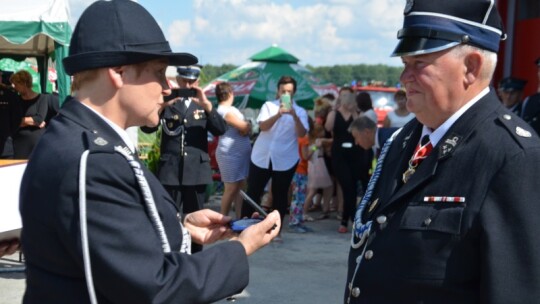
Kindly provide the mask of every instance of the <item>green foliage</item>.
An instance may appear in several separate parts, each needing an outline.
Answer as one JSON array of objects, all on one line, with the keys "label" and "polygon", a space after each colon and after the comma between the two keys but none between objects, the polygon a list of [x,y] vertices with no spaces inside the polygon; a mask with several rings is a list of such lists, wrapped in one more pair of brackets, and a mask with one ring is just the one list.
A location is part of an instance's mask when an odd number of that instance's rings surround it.
[{"label": "green foliage", "polygon": [[[373,82],[381,82],[388,86],[394,86],[399,82],[399,78],[403,68],[401,67],[389,66],[381,64],[374,65],[360,64],[355,65],[341,65],[314,67],[309,65],[305,66],[313,72],[313,73],[324,81],[333,83],[339,86],[350,85],[351,81],[355,80],[359,83],[364,82],[368,83]],[[201,75],[201,85],[204,86],[214,79],[238,67],[231,64],[224,64],[220,66],[209,65],[204,66]]]},{"label": "green foliage", "polygon": [[210,65],[204,65],[204,66],[201,72],[200,80],[201,86],[204,86],[216,78],[232,70],[237,68],[238,66],[230,64],[224,64],[220,66],[216,66],[212,65],[208,64]]},{"label": "green foliage", "polygon": [[148,134],[143,132],[139,130],[138,135],[139,157],[151,172],[157,173],[158,163],[159,165],[160,151],[161,127],[154,133]]},{"label": "green foliage", "polygon": [[314,67],[309,65],[305,66],[322,79],[328,82],[331,82],[339,86],[350,85],[351,81],[355,80],[359,83],[364,82],[368,83],[375,82],[381,82],[388,86],[394,86],[399,82],[399,78],[403,68],[384,65],[380,64],[375,65],[360,64],[356,65],[336,65],[329,67],[328,66],[322,67]]}]

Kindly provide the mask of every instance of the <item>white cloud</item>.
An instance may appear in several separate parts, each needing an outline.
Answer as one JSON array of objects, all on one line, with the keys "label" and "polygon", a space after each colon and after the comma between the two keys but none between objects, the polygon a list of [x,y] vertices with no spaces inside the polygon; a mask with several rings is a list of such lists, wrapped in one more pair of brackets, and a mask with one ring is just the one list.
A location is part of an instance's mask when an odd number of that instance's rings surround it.
[{"label": "white cloud", "polygon": [[[344,63],[387,63],[396,64],[388,56],[396,42],[395,33],[401,27],[403,0],[380,0],[376,1],[366,0],[335,0],[294,7],[288,3],[280,3],[257,0],[253,1],[237,0],[194,0],[194,15],[191,30],[201,43],[201,47],[195,54],[213,64],[230,63],[241,64],[247,61],[247,57],[275,43],[299,57],[304,64],[321,65]],[[185,46],[185,41],[173,36],[179,35],[178,29],[174,34],[170,30],[167,34],[174,48]],[[169,28],[177,30],[177,25]],[[370,55],[369,51],[377,52]],[[229,62],[224,59],[233,60]]]},{"label": "white cloud", "polygon": [[[378,63],[401,65],[400,61],[388,57],[396,43],[396,32],[402,26],[404,0],[301,0],[292,2],[280,0],[193,0],[182,2],[182,7],[190,12],[189,16],[183,16],[176,20],[165,19],[161,16],[155,16],[175,51],[186,51],[197,55],[202,63],[221,64],[225,63],[242,64],[248,61],[248,57],[275,43],[299,58],[302,64],[320,65]],[[78,16],[93,0],[69,0],[73,16]],[[149,7],[154,5],[152,1],[142,1]],[[162,5],[170,5],[173,0],[166,0]]]}]

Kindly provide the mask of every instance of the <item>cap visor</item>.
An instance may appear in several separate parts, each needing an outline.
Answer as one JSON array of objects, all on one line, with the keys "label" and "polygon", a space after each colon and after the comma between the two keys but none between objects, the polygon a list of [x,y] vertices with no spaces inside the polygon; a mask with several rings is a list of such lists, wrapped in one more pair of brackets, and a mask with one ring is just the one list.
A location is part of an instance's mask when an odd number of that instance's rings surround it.
[{"label": "cap visor", "polygon": [[444,50],[455,46],[459,44],[459,42],[437,39],[430,39],[419,37],[403,37],[398,43],[398,44],[393,52],[390,56],[392,57],[403,56],[412,56],[416,55],[432,53]]}]

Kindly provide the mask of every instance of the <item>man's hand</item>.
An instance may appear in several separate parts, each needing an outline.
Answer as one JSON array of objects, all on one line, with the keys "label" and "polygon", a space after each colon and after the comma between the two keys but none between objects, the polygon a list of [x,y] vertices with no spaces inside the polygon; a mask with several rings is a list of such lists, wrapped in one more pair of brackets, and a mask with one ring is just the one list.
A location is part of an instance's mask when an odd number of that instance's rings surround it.
[{"label": "man's hand", "polygon": [[191,101],[202,107],[206,112],[210,112],[212,109],[212,104],[206,97],[203,91],[200,87],[196,86],[192,86],[191,89],[193,89],[197,91],[197,93],[196,97],[191,98]]},{"label": "man's hand", "polygon": [[4,256],[5,255],[10,255],[14,253],[20,248],[20,244],[18,239],[14,239],[14,240],[5,241],[1,241],[0,244],[0,257]]},{"label": "man's hand", "polygon": [[269,214],[263,221],[257,224],[251,226],[241,232],[239,236],[232,239],[232,240],[239,241],[244,247],[247,255],[250,255],[259,249],[265,246],[273,239],[277,236],[280,230],[281,224],[281,218],[279,212],[276,210]]},{"label": "man's hand", "polygon": [[184,225],[189,231],[194,242],[201,244],[208,244],[213,243],[219,240],[227,238],[231,236],[232,232],[228,226],[228,224],[231,220],[230,216],[225,216],[209,209],[203,209],[186,215],[184,221]]}]

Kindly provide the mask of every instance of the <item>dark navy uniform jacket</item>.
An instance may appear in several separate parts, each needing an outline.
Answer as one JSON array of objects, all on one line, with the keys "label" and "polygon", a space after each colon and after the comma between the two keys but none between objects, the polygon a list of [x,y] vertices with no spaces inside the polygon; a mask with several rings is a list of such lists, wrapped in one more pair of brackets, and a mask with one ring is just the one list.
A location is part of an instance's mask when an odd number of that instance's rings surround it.
[{"label": "dark navy uniform jacket", "polygon": [[521,117],[528,123],[529,123],[534,130],[540,135],[540,92],[529,97],[527,102],[524,105],[522,109],[522,113]]},{"label": "dark navy uniform jacket", "polygon": [[[421,164],[406,184],[402,184],[402,175],[421,135],[422,125],[415,119],[406,125],[396,137],[385,159],[381,175],[363,215],[363,222],[374,220],[370,235],[364,246],[350,250],[345,303],[351,294],[350,303],[539,303],[540,292],[540,139],[527,124],[502,106],[496,95],[492,92],[482,98],[459,118]],[[427,202],[436,197],[452,198],[459,202]],[[359,259],[362,258],[354,280],[352,278]]]},{"label": "dark navy uniform jacket", "polygon": [[[209,131],[215,136],[221,136],[226,130],[226,123],[213,106],[210,113],[205,112],[203,108],[192,101],[188,108],[183,112],[179,106],[180,102],[176,102],[175,104],[164,109],[161,115],[161,121],[163,129],[161,134],[160,157],[157,174],[159,179],[163,185],[174,186],[182,185],[187,186],[208,184],[212,182],[212,173],[210,165],[210,158],[208,154],[208,136],[207,132]],[[141,128],[144,132],[148,133],[156,131],[157,127],[153,128]],[[167,134],[167,130],[175,134],[171,135]]]},{"label": "dark navy uniform jacket", "polygon": [[86,188],[88,233],[92,270],[98,303],[209,303],[239,292],[247,285],[249,273],[245,250],[239,242],[224,242],[193,255],[178,253],[183,239],[176,206],[166,191],[152,173],[142,167],[171,247],[171,253],[164,253],[155,228],[150,222],[140,189],[132,169],[124,157],[113,150],[114,146],[126,146],[118,134],[104,121],[93,112],[74,99],[65,104],[57,117],[53,118],[29,162],[21,185],[20,208],[23,224],[22,245],[26,261],[26,290],[23,303],[90,303],[84,274],[79,223],[79,164],[82,152],[90,149],[86,175]]}]

